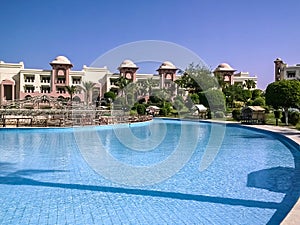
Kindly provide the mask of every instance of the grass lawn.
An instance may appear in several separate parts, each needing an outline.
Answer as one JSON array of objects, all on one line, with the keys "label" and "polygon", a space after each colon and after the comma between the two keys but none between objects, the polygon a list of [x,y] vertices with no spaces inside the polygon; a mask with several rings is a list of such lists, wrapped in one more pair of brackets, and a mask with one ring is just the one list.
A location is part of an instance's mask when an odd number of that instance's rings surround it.
[{"label": "grass lawn", "polygon": [[[266,114],[266,124],[269,125],[276,125],[276,120],[274,114],[275,113],[270,113]],[[291,128],[295,129],[296,128],[298,130],[300,130],[300,123],[299,123],[295,126],[294,126],[290,124],[288,127]],[[280,119],[278,119],[278,126],[286,126],[284,122],[283,124]]]}]

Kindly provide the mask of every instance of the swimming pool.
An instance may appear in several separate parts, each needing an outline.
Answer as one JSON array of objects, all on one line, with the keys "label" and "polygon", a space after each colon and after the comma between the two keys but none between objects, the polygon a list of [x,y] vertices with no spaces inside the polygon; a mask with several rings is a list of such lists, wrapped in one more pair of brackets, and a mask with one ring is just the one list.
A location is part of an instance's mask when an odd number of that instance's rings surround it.
[{"label": "swimming pool", "polygon": [[242,127],[235,125],[156,119],[151,122],[114,126],[71,128],[48,128],[0,129],[1,152],[0,159],[0,224],[6,224],[268,224],[279,224],[299,197],[300,184],[299,159],[299,146],[276,134]]}]

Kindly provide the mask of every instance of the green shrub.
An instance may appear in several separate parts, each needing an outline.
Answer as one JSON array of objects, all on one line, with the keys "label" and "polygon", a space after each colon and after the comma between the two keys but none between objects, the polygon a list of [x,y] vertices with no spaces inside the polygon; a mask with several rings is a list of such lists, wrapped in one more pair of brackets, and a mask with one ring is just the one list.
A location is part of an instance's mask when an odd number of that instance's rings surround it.
[{"label": "green shrub", "polygon": [[281,111],[277,110],[275,110],[274,113],[275,118],[279,119],[281,116]]},{"label": "green shrub", "polygon": [[163,116],[167,116],[168,114],[168,109],[164,108],[161,108],[159,114],[159,115]]},{"label": "green shrub", "polygon": [[225,117],[224,112],[220,111],[216,111],[218,112],[215,112],[215,118],[224,118]]},{"label": "green shrub", "polygon": [[141,104],[146,103],[146,99],[144,98],[142,98],[138,100],[138,103]]},{"label": "green shrub", "polygon": [[261,96],[263,93],[263,91],[259,89],[254,89],[256,90],[252,90],[252,100],[257,99],[255,98],[261,97]]},{"label": "green shrub", "polygon": [[233,107],[236,108],[240,108],[244,107],[245,103],[240,101],[234,101],[233,103]]},{"label": "green shrub", "polygon": [[208,90],[200,93],[200,101],[204,106],[208,107],[213,111],[225,111],[225,106],[226,104],[225,97],[222,91],[218,90]]},{"label": "green shrub", "polygon": [[104,94],[104,98],[107,99],[112,99],[110,100],[114,101],[116,97],[116,94],[114,92],[110,91],[105,93]]},{"label": "green shrub", "polygon": [[138,104],[136,108],[137,109],[137,113],[140,115],[145,115],[146,111],[146,108],[144,104]]},{"label": "green shrub", "polygon": [[171,113],[173,117],[174,115],[176,118],[179,114],[179,112],[178,111],[173,109],[172,111],[171,109]]},{"label": "green shrub", "polygon": [[249,100],[246,104],[246,105],[250,106],[255,105],[253,103],[254,101],[253,100]]},{"label": "green shrub", "polygon": [[265,99],[263,97],[259,97],[255,99],[254,99],[252,103],[253,106],[265,106]]},{"label": "green shrub", "polygon": [[285,123],[286,122],[285,115],[284,113],[283,115],[280,119],[282,123]]},{"label": "green shrub", "polygon": [[300,120],[300,113],[295,111],[294,111],[290,113],[289,114],[289,123],[293,125],[294,126],[298,124]]},{"label": "green shrub", "polygon": [[262,107],[265,109],[265,113],[267,114],[270,113],[270,108],[271,107],[267,106]]},{"label": "green shrub", "polygon": [[195,93],[194,94],[190,94],[190,97],[194,104],[199,104],[199,95]]},{"label": "green shrub", "polygon": [[[292,112],[288,112],[288,120],[289,124],[293,124],[291,125],[296,126],[300,121],[300,113],[296,111],[290,111]],[[283,116],[281,118],[281,122],[283,123],[287,122],[285,120],[285,115],[283,112]]]},{"label": "green shrub", "polygon": [[239,109],[234,109],[232,112],[232,118],[235,120],[240,121],[241,117],[241,110]]},{"label": "green shrub", "polygon": [[181,101],[177,99],[174,101],[174,107],[179,111],[183,109],[184,107],[184,103]]},{"label": "green shrub", "polygon": [[130,110],[130,116],[134,116],[138,115],[137,111],[135,110]]},{"label": "green shrub", "polygon": [[207,117],[208,119],[212,119],[214,117],[214,113],[210,111],[207,112]]},{"label": "green shrub", "polygon": [[149,98],[149,102],[152,103],[156,104],[154,103],[160,103],[161,101],[161,99],[159,97],[155,96],[150,96]]}]

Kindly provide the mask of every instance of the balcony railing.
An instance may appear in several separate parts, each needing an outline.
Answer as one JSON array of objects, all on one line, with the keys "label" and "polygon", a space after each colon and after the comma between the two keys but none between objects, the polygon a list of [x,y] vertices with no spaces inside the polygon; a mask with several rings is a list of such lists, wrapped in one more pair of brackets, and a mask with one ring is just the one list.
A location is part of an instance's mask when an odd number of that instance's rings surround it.
[{"label": "balcony railing", "polygon": [[56,83],[61,84],[65,84],[67,82],[64,80],[56,80]]},{"label": "balcony railing", "polygon": [[34,90],[25,90],[25,93],[34,93]]},{"label": "balcony railing", "polygon": [[25,79],[24,81],[27,83],[31,83],[34,82],[34,79]]}]

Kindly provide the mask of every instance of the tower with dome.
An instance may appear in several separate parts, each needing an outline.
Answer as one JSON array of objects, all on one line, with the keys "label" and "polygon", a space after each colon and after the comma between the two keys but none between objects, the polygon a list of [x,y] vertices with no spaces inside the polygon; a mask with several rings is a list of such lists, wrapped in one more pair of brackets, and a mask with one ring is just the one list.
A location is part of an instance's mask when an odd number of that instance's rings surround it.
[{"label": "tower with dome", "polygon": [[[106,67],[91,67],[84,65],[81,70],[73,70],[73,65],[69,58],[60,54],[50,62],[51,69],[41,69],[25,68],[24,63],[7,63],[0,60],[0,105],[7,101],[21,100],[27,98],[43,96],[47,96],[57,98],[66,98],[70,97],[66,90],[65,86],[82,86],[84,81],[90,81],[95,84],[92,91],[91,103],[95,102],[97,98],[104,96],[104,93],[117,88],[110,80],[116,78],[123,77],[134,83],[140,83],[144,81],[151,80],[154,89],[166,89],[173,90],[175,95],[177,87],[174,81],[182,75],[177,74],[178,68],[171,61],[165,61],[160,64],[156,70],[151,73],[138,73],[139,68],[133,60],[126,59],[121,62],[118,68],[109,68],[119,72],[113,73]],[[227,63],[220,63],[213,72],[217,75],[221,77],[223,81],[229,84],[244,84],[246,80],[252,79],[257,83],[257,77],[249,76],[249,73],[242,72],[236,73],[236,69],[234,69]],[[85,102],[85,95],[81,88],[73,96],[73,101]],[[186,94],[185,89],[177,92],[184,96]]]}]

